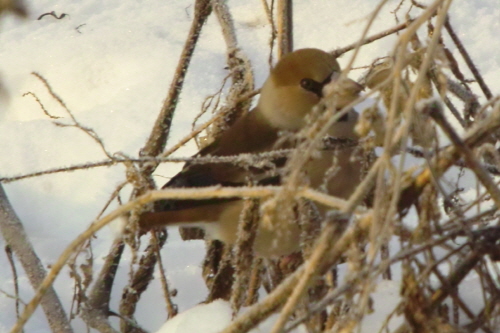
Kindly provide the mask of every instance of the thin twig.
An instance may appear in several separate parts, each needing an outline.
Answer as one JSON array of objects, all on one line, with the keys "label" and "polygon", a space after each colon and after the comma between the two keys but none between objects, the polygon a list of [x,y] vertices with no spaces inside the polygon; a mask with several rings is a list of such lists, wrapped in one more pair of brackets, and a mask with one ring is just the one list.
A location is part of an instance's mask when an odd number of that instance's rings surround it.
[{"label": "thin twig", "polygon": [[442,109],[438,103],[429,104],[429,114],[437,123],[452,142],[460,153],[463,155],[468,167],[472,170],[483,185],[487,190],[496,204],[497,208],[500,208],[500,190],[497,184],[493,182],[493,181],[486,170],[478,161],[471,150],[465,144],[447,121],[443,114]]},{"label": "thin twig", "polygon": [[[103,141],[94,130],[88,127],[84,126],[79,122],[65,103],[62,98],[58,96],[48,82],[43,76],[36,72],[32,72],[31,74],[38,78],[44,85],[48,91],[51,96],[61,105],[70,117],[73,123],[71,124],[66,124],[59,122],[54,122],[55,125],[62,127],[75,127],[81,130],[89,136],[99,145],[101,149],[108,158],[113,159],[113,155],[107,151]],[[54,118],[48,114],[41,103],[39,103],[45,113],[51,118]]]},{"label": "thin twig", "polygon": [[[366,38],[361,41],[361,45],[366,45],[390,35],[398,32],[408,27],[414,20],[408,20],[408,21],[398,25],[394,27],[371,36]],[[331,52],[335,57],[339,57],[343,54],[352,50],[360,43],[356,42],[335,50]]]},{"label": "thin twig", "polygon": [[50,118],[53,119],[59,119],[62,117],[51,115],[49,112],[45,107],[38,97],[37,95],[36,95],[32,92],[27,92],[22,95],[23,97],[28,96],[32,96],[39,105],[44,113],[46,115]]},{"label": "thin twig", "polygon": [[152,231],[154,240],[155,248],[155,252],[157,257],[158,267],[160,273],[160,277],[162,288],[164,295],[167,307],[168,319],[172,318],[177,315],[178,311],[177,306],[173,302],[171,296],[170,289],[166,278],[161,256],[160,247],[159,243],[161,243],[156,231]]},{"label": "thin twig", "polygon": [[5,251],[7,255],[8,260],[11,267],[12,272],[13,276],[14,288],[15,298],[14,296],[15,302],[16,317],[18,320],[20,312],[19,311],[20,299],[18,277],[13,256],[13,253],[11,248],[9,244],[5,246]]},{"label": "thin twig", "polygon": [[277,8],[276,12],[277,16],[277,41],[278,51],[277,49],[278,59],[279,59],[285,54],[290,53],[293,49],[293,4],[292,0],[277,0]]},{"label": "thin twig", "polygon": [[493,96],[489,88],[484,81],[477,68],[474,64],[471,58],[461,42],[459,38],[455,33],[452,27],[448,16],[445,22],[445,27],[450,36],[457,47],[457,48],[471,71],[474,77],[478,83],[484,94],[489,101]]}]

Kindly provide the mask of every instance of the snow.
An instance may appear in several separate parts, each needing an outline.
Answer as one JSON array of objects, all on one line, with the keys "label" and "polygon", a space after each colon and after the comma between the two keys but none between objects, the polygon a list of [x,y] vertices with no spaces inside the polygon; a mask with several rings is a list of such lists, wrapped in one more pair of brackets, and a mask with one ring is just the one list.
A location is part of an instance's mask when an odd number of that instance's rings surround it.
[{"label": "snow", "polygon": [[197,332],[216,333],[223,329],[227,324],[231,322],[232,316],[232,311],[229,303],[222,300],[217,300],[208,304],[200,304],[178,315],[171,320],[167,321],[156,333],[169,333],[192,332]]},{"label": "snow", "polygon": [[[58,127],[45,115],[31,96],[22,97],[25,92],[34,92],[51,114],[62,117],[59,121],[68,124],[70,120],[65,110],[50,97],[42,83],[30,73],[37,72],[46,78],[80,123],[98,133],[109,152],[136,156],[145,141],[166,94],[193,16],[193,0],[162,1],[26,0],[30,18],[25,20],[3,15],[0,24],[0,77],[2,88],[0,99],[0,176],[11,176],[58,167],[103,160],[105,156],[99,146],[88,136],[74,127]],[[66,246],[93,221],[117,185],[125,180],[124,167],[119,165],[36,177],[3,185],[41,260],[46,267],[55,261]],[[162,252],[169,282],[179,293],[174,299],[181,312],[188,310],[163,326],[159,332],[215,332],[229,322],[231,314],[228,305],[222,301],[196,306],[208,293],[201,277],[201,263],[204,252],[204,242],[182,242],[175,230],[171,230],[167,244]],[[317,0],[313,2],[299,1],[294,2],[295,48],[314,47],[330,50],[356,42],[375,3],[371,0]],[[175,117],[169,147],[187,134],[204,98],[217,90],[226,74],[225,47],[216,18],[211,15],[203,31],[188,73]],[[500,40],[498,36],[500,13],[497,0],[457,1],[452,4],[451,19],[460,37],[495,94],[500,91]],[[238,32],[238,41],[254,65],[257,88],[261,85],[268,72],[268,45],[270,30],[260,0],[234,0],[229,2]],[[159,283],[156,278],[139,303],[136,319],[147,330],[156,331],[167,318]],[[382,322],[398,298],[398,288],[388,282],[381,286],[381,302],[375,301],[376,312],[364,318],[363,328]],[[94,272],[98,272],[116,234],[111,227],[99,232],[93,244],[95,262]],[[365,64],[376,57],[388,55],[396,37],[390,37],[364,48],[355,65]],[[16,323],[14,301],[0,293],[0,332],[6,332]],[[131,254],[126,252],[120,266],[110,309],[117,310],[122,287],[127,283]],[[55,288],[69,312],[73,291],[72,281],[66,269],[55,282]],[[390,1],[375,21],[369,35],[396,25],[391,12],[400,1]],[[13,282],[6,255],[1,253],[0,290],[13,294]],[[39,309],[26,325],[28,332],[47,332],[48,328],[43,312]],[[181,164],[164,164],[154,174],[159,185],[180,169]],[[34,293],[18,263],[22,300],[28,302]],[[49,16],[37,21],[37,16],[53,10],[58,14],[66,13],[70,16],[60,20]],[[175,156],[191,156],[198,148],[191,142]],[[73,321],[76,333],[86,328],[79,318]],[[357,79],[363,72],[355,69],[350,76]],[[340,59],[341,65],[346,65],[349,54]],[[457,59],[459,52],[447,42]],[[121,195],[127,201],[129,187]],[[117,207],[115,201],[107,211]],[[475,296],[472,287],[468,294]]]},{"label": "snow", "polygon": [[[229,302],[221,300],[217,300],[208,304],[200,304],[178,315],[171,320],[167,321],[156,333],[175,333],[194,332],[215,333],[219,332],[232,322],[232,310]],[[277,319],[277,315],[273,315],[256,328],[248,332],[253,333],[260,333],[269,332],[272,328],[273,323]],[[299,327],[291,332],[298,333],[306,333],[305,328]]]}]

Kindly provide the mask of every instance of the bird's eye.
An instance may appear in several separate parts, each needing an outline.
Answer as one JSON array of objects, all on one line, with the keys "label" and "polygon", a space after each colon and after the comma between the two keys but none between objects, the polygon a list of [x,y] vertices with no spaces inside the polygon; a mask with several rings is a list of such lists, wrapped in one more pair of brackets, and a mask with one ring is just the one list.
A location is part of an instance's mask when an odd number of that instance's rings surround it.
[{"label": "bird's eye", "polygon": [[306,78],[303,78],[300,83],[301,87],[305,89],[306,90],[311,91],[313,88],[314,84],[314,80]]},{"label": "bird's eye", "polygon": [[300,86],[307,91],[309,91],[315,93],[318,97],[322,98],[322,84],[312,79],[308,78],[305,78],[300,81]]}]

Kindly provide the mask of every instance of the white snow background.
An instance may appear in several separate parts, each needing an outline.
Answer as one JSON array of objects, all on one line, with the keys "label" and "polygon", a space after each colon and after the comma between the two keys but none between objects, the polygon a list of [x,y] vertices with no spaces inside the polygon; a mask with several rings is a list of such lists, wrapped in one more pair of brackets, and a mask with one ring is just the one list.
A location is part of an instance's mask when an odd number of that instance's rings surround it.
[{"label": "white snow background", "polygon": [[[21,97],[28,91],[35,93],[52,114],[62,117],[63,122],[69,118],[63,109],[50,97],[42,83],[30,73],[37,72],[44,76],[81,124],[91,128],[102,138],[108,151],[136,156],[143,145],[165,97],[193,16],[193,0],[160,1],[124,0],[120,1],[26,0],[30,15],[27,21],[4,15],[0,22],[0,78],[3,85],[0,107],[0,175],[4,177],[105,159],[105,155],[94,141],[78,129],[56,127],[31,96]],[[39,256],[46,267],[55,261],[66,246],[92,222],[118,184],[124,180],[124,166],[115,166],[50,175],[4,184],[5,189]],[[330,50],[355,42],[366,24],[366,18],[377,5],[373,0],[316,0],[294,2],[294,48],[313,47]],[[218,23],[213,13],[203,30],[192,60],[176,113],[169,147],[191,131],[191,121],[199,111],[204,98],[218,90],[226,73],[226,49]],[[457,0],[451,5],[451,22],[495,95],[500,91],[500,8],[498,0]],[[200,267],[204,252],[204,243],[200,241],[183,242],[172,229],[162,255],[170,286],[179,290],[174,300],[181,312],[190,309],[204,299],[207,291],[202,280]],[[234,17],[240,47],[250,57],[255,71],[256,87],[260,87],[268,72],[268,45],[270,29],[260,0],[234,0],[227,2]],[[143,328],[155,332],[164,323],[167,316],[159,283],[155,280],[139,302],[136,319]],[[225,303],[219,302],[214,305],[196,308],[199,328],[173,322],[161,332],[215,332],[230,320]],[[398,285],[383,283],[375,300],[375,313],[366,319],[364,331],[375,332],[391,308],[386,305],[397,302]],[[367,64],[376,57],[387,55],[392,49],[395,37],[389,37],[363,48],[356,64]],[[116,233],[113,228],[104,228],[92,243],[97,273]],[[7,332],[15,322],[14,300],[0,293],[0,332]],[[55,282],[55,288],[69,313],[73,291],[73,282],[65,269]],[[373,25],[370,35],[396,25],[392,12],[400,1],[389,1]],[[111,309],[117,310],[122,288],[126,285],[130,253],[126,252],[114,286]],[[5,253],[0,251],[0,290],[14,295],[12,275]],[[26,332],[48,332],[49,328],[42,312],[39,308],[26,326]],[[164,164],[155,173],[158,186],[179,170],[182,164]],[[34,293],[18,262],[22,300],[28,302]],[[192,142],[175,154],[186,158],[196,152],[196,146]],[[37,21],[37,16],[51,11],[70,15],[61,21],[49,16]],[[78,318],[73,321],[75,332],[85,332],[86,326]],[[444,34],[447,45],[459,60],[458,51]],[[355,80],[363,71],[353,71],[350,75]],[[348,54],[339,60],[342,66],[350,58]],[[470,77],[462,62],[462,70]],[[0,238],[0,247],[6,245]]]}]

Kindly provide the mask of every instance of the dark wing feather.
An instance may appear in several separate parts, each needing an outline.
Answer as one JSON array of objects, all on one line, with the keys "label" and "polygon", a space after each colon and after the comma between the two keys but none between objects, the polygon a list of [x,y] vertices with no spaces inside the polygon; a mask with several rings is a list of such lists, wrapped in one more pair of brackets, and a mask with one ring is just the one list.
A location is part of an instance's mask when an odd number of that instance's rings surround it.
[{"label": "dark wing feather", "polygon": [[[217,140],[200,151],[194,156],[230,156],[245,153],[256,153],[266,151],[271,149],[278,137],[278,130],[268,125],[259,113],[254,110],[244,115]],[[246,186],[251,174],[259,172],[257,168],[229,163],[207,163],[199,164],[188,162],[181,171],[161,188],[188,188],[218,186]],[[155,205],[155,211],[160,211],[186,209],[195,206],[220,203],[229,200],[236,200],[234,199],[179,200],[166,200],[158,201]],[[284,163],[281,158],[280,164]]]}]

